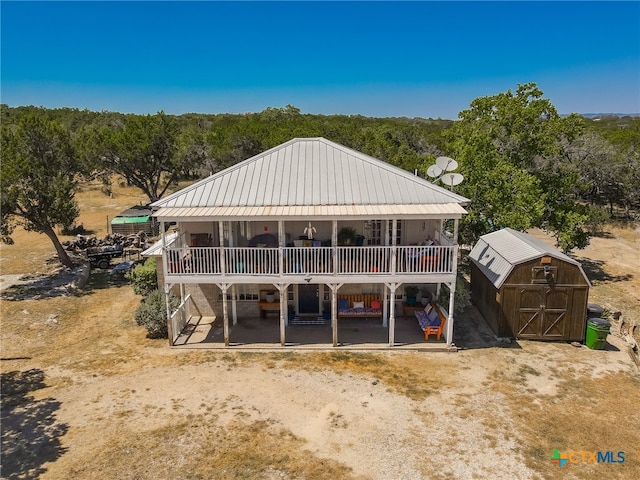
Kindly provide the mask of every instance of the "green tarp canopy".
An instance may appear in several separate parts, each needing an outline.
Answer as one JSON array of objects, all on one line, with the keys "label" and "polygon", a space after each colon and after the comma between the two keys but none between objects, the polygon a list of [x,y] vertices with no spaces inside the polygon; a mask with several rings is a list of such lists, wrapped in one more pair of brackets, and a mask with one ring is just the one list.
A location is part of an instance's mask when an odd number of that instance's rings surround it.
[{"label": "green tarp canopy", "polygon": [[146,223],[150,220],[150,216],[143,216],[129,217],[120,216],[112,218],[111,224],[125,224]]}]

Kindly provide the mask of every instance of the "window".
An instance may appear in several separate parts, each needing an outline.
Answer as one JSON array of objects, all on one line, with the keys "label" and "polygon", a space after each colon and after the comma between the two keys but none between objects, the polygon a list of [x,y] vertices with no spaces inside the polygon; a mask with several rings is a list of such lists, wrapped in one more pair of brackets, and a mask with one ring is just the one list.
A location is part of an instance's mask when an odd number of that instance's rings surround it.
[{"label": "window", "polygon": [[[253,285],[245,285],[239,284],[235,286],[236,300],[241,301],[259,301],[259,295],[257,287]],[[232,292],[231,287],[227,292],[227,300],[232,300],[233,298],[231,292]],[[221,302],[223,297],[221,291],[218,295],[218,301]]]}]

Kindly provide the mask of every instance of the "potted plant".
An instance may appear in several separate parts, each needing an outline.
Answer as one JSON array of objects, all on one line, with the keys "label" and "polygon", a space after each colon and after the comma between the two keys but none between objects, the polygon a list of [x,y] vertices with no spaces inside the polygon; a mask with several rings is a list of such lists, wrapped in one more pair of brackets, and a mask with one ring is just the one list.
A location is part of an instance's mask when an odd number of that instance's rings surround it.
[{"label": "potted plant", "polygon": [[275,300],[276,296],[275,291],[271,290],[269,291],[267,291],[265,295],[265,298],[268,303],[272,303],[276,301]]},{"label": "potted plant", "polygon": [[430,303],[432,299],[432,295],[428,288],[425,287],[421,289],[421,302],[423,306],[425,306]]},{"label": "potted plant", "polygon": [[339,245],[351,245],[355,243],[356,237],[356,232],[354,228],[350,227],[344,227],[338,232],[337,239]]},{"label": "potted plant", "polygon": [[416,304],[416,297],[419,291],[418,287],[413,285],[408,285],[410,286],[405,287],[405,291],[406,301],[407,305],[412,306]]}]

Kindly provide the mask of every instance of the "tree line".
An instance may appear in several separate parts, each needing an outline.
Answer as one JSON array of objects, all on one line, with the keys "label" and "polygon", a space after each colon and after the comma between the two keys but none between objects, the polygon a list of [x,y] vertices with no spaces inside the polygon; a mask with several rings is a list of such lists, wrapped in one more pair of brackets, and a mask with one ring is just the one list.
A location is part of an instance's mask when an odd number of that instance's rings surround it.
[{"label": "tree line", "polygon": [[640,117],[608,117],[592,120],[576,114],[562,117],[534,82],[497,95],[476,98],[456,121],[418,118],[375,118],[356,115],[306,115],[293,106],[266,109],[259,113],[225,114],[142,115],[92,111],[69,108],[53,109],[0,105],[1,135],[0,234],[4,242],[11,242],[11,233],[17,225],[46,234],[52,241],[63,264],[72,264],[55,236],[54,227],[71,227],[80,212],[74,196],[81,180],[100,178],[107,188],[116,174],[145,193],[151,203],[163,197],[181,181],[200,179],[296,137],[324,137],[427,178],[426,171],[438,155],[456,159],[466,180],[455,191],[472,200],[460,227],[461,241],[472,245],[479,236],[507,226],[521,231],[538,226],[554,234],[559,247],[565,251],[587,246],[591,234],[613,215],[635,216],[640,206]]}]

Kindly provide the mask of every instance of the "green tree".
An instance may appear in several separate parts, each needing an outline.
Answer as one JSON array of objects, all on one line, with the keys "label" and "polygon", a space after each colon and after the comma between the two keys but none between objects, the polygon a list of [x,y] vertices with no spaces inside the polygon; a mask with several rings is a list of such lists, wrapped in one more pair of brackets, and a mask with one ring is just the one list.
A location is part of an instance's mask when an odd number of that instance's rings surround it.
[{"label": "green tree", "polygon": [[89,146],[86,150],[94,157],[95,165],[109,172],[118,174],[125,178],[127,182],[143,191],[152,203],[161,198],[170,186],[176,182],[183,170],[178,153],[177,139],[179,130],[176,121],[162,112],[155,115],[128,115],[122,125],[114,125],[86,131],[83,139]]},{"label": "green tree", "polygon": [[77,175],[83,171],[75,156],[69,132],[57,123],[48,120],[42,116],[28,115],[22,117],[16,127],[2,125],[2,155],[0,187],[0,234],[4,243],[13,243],[11,236],[16,226],[21,225],[27,230],[45,234],[50,239],[54,246],[60,261],[64,266],[73,267],[73,262],[61,244],[54,230],[55,227],[69,228],[80,213],[74,197],[77,183]]},{"label": "green tree", "polygon": [[583,121],[575,114],[562,119],[549,99],[542,98],[543,92],[533,83],[519,85],[515,94],[511,91],[473,100],[469,108],[459,114],[460,120],[444,133],[450,142],[450,150],[466,179],[456,191],[473,200],[468,208],[470,214],[461,222],[461,237],[467,242],[474,243],[480,235],[508,226],[520,230],[543,226],[555,235],[563,249],[582,248],[588,244],[588,237],[583,228],[589,217],[588,211],[580,203],[575,187],[575,177],[549,160],[562,158],[565,144],[572,142],[582,131]]}]

